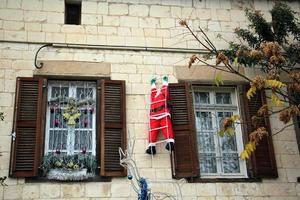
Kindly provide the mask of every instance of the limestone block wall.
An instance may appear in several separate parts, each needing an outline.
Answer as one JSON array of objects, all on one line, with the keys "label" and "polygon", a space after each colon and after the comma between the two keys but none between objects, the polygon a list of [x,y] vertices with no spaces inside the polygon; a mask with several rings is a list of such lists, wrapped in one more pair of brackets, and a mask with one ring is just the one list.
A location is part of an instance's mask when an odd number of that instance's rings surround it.
[{"label": "limestone block wall", "polygon": [[[233,39],[232,30],[238,26],[245,26],[246,22],[242,8],[249,7],[262,10],[264,13],[272,7],[273,3],[269,1],[205,0],[200,1],[184,0],[120,0],[102,1],[82,0],[82,25],[78,26],[64,25],[64,1],[58,0],[0,0],[0,109],[5,115],[5,121],[0,123],[0,151],[3,155],[0,159],[0,176],[8,176],[12,124],[16,77],[30,77],[36,74],[58,74],[51,67],[54,61],[62,66],[59,73],[80,76],[96,76],[108,76],[114,80],[126,80],[127,122],[127,127],[135,137],[134,157],[141,175],[152,180],[171,180],[170,157],[162,145],[158,145],[158,153],[153,159],[144,153],[147,143],[148,115],[147,102],[149,102],[150,79],[154,76],[167,74],[172,82],[197,76],[193,73],[200,74],[204,77],[213,79],[212,73],[207,72],[206,68],[198,69],[195,72],[181,69],[187,64],[190,54],[124,51],[64,48],[46,48],[39,55],[39,59],[45,61],[45,68],[41,70],[36,70],[33,63],[35,54],[40,45],[33,42],[41,42],[97,44],[170,47],[199,48],[195,43],[190,41],[190,37],[184,35],[185,30],[177,26],[178,18],[189,18],[193,28],[199,25],[206,27],[209,35],[214,39],[219,32],[226,38]],[[300,158],[293,127],[291,127],[273,138],[279,175],[279,179],[265,179],[260,183],[186,183],[181,186],[184,200],[298,200],[300,196],[300,186],[296,179],[300,174]],[[67,183],[54,182],[28,183],[23,179],[15,179],[9,178],[5,183],[9,186],[0,187],[0,199],[81,199],[86,200],[109,199],[124,200],[137,199],[136,195],[126,178],[113,178],[111,182]],[[151,183],[151,188],[155,191],[174,193],[175,188],[164,184]],[[63,67],[65,62],[76,62],[76,66],[88,66],[96,68],[93,70],[86,70]],[[274,133],[282,126],[274,116],[270,120]],[[300,10],[300,2],[290,2],[294,10]],[[224,42],[216,39],[216,43],[221,47],[228,45]]]}]

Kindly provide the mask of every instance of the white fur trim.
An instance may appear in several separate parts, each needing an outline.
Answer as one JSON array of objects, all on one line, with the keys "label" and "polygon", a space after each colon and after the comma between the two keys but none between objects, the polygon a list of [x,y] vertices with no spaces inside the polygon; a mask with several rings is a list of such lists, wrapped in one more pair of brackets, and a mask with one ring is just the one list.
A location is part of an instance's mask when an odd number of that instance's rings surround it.
[{"label": "white fur trim", "polygon": [[157,91],[155,97],[155,98],[159,96],[158,95],[161,93],[161,89],[157,89]]},{"label": "white fur trim", "polygon": [[168,86],[168,82],[167,81],[163,81],[163,84],[161,85]]},{"label": "white fur trim", "polygon": [[175,143],[174,139],[170,138],[166,140],[167,143],[171,142]]},{"label": "white fur trim", "polygon": [[155,89],[156,88],[156,84],[154,82],[151,86],[151,89]]},{"label": "white fur trim", "polygon": [[153,146],[155,147],[157,145],[154,143],[150,143],[149,142],[148,147]]},{"label": "white fur trim", "polygon": [[156,120],[161,119],[165,117],[170,116],[171,117],[170,113],[163,113],[163,114],[156,116],[155,115],[153,116],[150,115],[150,119],[155,119]]}]

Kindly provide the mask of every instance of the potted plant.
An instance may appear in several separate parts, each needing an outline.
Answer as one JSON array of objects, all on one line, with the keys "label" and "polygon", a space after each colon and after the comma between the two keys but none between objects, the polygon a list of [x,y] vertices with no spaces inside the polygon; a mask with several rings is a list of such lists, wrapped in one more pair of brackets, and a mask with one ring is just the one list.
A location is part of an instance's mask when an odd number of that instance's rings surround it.
[{"label": "potted plant", "polygon": [[69,155],[61,154],[59,150],[54,153],[50,153],[44,156],[43,161],[41,168],[43,175],[47,177],[48,179],[66,181],[64,180],[73,181],[84,180],[90,177],[94,176],[97,165],[96,159],[94,155],[89,154],[84,151],[79,154]]}]

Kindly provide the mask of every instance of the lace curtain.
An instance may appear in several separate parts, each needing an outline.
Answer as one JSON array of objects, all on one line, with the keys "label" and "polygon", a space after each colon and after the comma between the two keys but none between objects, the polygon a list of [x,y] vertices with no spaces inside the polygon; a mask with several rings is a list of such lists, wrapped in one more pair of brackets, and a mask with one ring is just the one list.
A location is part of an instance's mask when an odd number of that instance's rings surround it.
[{"label": "lace curtain", "polygon": [[201,174],[231,174],[240,173],[239,154],[238,154],[236,138],[235,136],[232,137],[228,136],[220,137],[217,133],[221,126],[224,118],[232,116],[237,107],[232,105],[232,98],[230,92],[213,92],[194,92],[194,102],[196,113],[196,121],[197,137],[199,158],[200,166],[200,170]]},{"label": "lace curtain", "polygon": [[[96,84],[92,82],[82,82],[72,81],[68,82],[64,81],[54,81],[48,83],[48,107],[47,109],[46,152],[52,152],[59,151],[71,155],[75,153],[82,152],[95,153],[95,132],[96,90]],[[76,123],[72,123],[73,120]]]}]

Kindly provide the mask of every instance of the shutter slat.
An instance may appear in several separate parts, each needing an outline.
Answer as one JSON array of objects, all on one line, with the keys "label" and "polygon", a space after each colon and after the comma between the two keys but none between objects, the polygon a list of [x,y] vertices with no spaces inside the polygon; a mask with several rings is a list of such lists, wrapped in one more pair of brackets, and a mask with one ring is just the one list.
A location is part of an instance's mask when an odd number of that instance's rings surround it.
[{"label": "shutter slat", "polygon": [[15,177],[32,177],[38,175],[38,170],[40,150],[41,123],[42,97],[42,78],[19,78],[17,81],[16,102],[15,109],[16,120],[14,123],[14,130],[16,133],[16,139],[12,143],[11,152],[10,176]]},{"label": "shutter slat", "polygon": [[[259,127],[265,127],[269,134],[268,136],[263,138],[259,143],[251,157],[252,164],[253,170],[253,176],[261,178],[274,178],[278,177],[278,175],[272,138],[272,134],[268,117],[266,117],[258,123],[257,127],[254,127],[251,122],[251,117],[257,115],[257,112],[262,105],[266,104],[266,99],[264,91],[258,91],[249,101],[244,95],[243,97],[246,108],[246,112],[245,114],[247,125],[247,130],[248,134],[255,130]],[[245,87],[244,94],[245,94],[249,87]]]},{"label": "shutter slat", "polygon": [[102,90],[101,91],[101,130],[101,161],[100,174],[103,176],[125,176],[126,172],[124,168],[120,165],[119,154],[119,147],[125,150],[126,144],[126,138],[125,99],[125,81],[113,81],[103,80],[101,86]]},{"label": "shutter slat", "polygon": [[195,177],[199,176],[199,165],[197,156],[196,141],[196,135],[194,123],[193,113],[191,105],[191,96],[189,92],[189,86],[186,82],[185,84],[170,84],[169,87],[171,110],[171,116],[174,133],[175,138],[175,142],[174,161],[172,162],[172,166],[173,176],[176,178],[186,178]]}]

